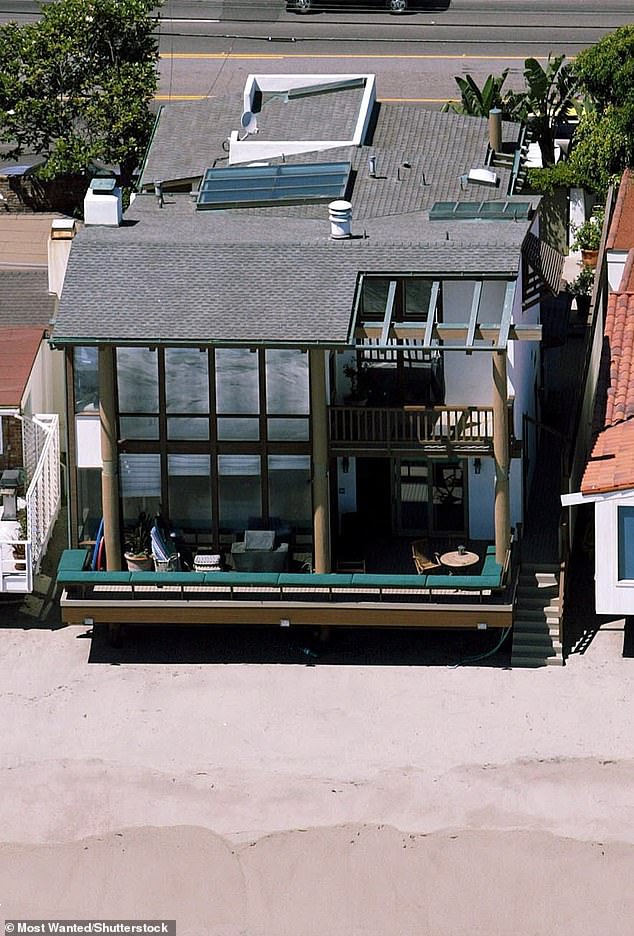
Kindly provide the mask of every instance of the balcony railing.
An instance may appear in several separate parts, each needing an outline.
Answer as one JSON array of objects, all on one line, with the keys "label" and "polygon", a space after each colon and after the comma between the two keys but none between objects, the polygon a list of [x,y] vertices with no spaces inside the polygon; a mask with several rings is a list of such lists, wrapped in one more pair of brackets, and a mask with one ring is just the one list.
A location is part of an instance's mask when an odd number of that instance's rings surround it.
[{"label": "balcony railing", "polygon": [[357,406],[331,406],[329,410],[330,420],[330,447],[333,452],[342,451],[382,449],[404,451],[410,450],[430,454],[491,454],[493,449],[493,408],[488,406],[441,406],[429,407],[409,406],[398,408]]}]

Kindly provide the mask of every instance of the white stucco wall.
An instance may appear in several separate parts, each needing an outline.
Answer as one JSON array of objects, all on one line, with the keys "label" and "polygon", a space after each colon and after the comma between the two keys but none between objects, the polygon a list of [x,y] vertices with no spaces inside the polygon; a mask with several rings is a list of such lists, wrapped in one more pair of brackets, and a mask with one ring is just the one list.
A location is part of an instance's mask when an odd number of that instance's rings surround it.
[{"label": "white stucco wall", "polygon": [[617,497],[613,496],[605,500],[598,500],[595,504],[595,593],[597,614],[634,615],[634,580],[618,581],[618,536],[617,511],[619,506],[634,507],[634,489]]},{"label": "white stucco wall", "polygon": [[606,252],[607,264],[607,270],[608,282],[610,290],[614,292],[619,290],[619,288],[628,255],[628,251],[624,250],[610,250]]},{"label": "white stucco wall", "polygon": [[475,474],[474,465],[475,459],[468,459],[468,492],[469,534],[470,538],[492,540],[494,536],[494,495],[495,485],[494,464],[492,458],[481,458],[481,469],[479,474]]}]

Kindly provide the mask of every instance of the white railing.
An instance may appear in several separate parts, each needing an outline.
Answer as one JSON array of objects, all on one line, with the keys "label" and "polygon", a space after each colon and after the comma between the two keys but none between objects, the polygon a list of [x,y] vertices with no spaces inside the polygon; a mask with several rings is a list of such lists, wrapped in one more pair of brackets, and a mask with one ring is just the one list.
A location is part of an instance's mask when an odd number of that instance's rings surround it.
[{"label": "white railing", "polygon": [[59,510],[61,495],[59,432],[59,418],[55,413],[35,416],[30,423],[41,431],[35,433],[35,441],[37,457],[37,466],[33,475],[26,475],[30,479],[26,495],[26,503],[28,538],[31,544],[33,573],[38,571]]},{"label": "white railing", "polygon": [[[33,577],[38,571],[59,510],[61,494],[59,431],[59,417],[55,414],[41,414],[31,418],[21,417],[22,431],[23,458],[28,484],[25,500],[27,527],[27,539],[19,539],[17,528],[1,538],[0,551],[0,592],[31,592],[33,587]],[[24,559],[15,556],[16,548],[24,545]]]}]

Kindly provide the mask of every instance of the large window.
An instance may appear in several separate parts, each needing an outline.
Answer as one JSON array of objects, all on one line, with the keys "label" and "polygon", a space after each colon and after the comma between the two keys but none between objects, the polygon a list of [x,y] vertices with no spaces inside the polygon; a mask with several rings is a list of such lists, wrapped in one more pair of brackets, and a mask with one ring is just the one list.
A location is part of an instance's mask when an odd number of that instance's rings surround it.
[{"label": "large window", "polygon": [[216,382],[216,408],[218,416],[218,440],[257,440],[259,436],[259,423],[258,416],[260,409],[259,370],[259,357],[257,352],[241,349],[218,349],[215,354]]},{"label": "large window", "polygon": [[197,454],[169,454],[168,459],[168,476],[169,518],[173,527],[186,531],[191,531],[196,533],[212,531],[211,468],[211,459],[209,455]]},{"label": "large window", "polygon": [[167,431],[168,439],[179,440],[195,439],[204,440],[209,438],[209,362],[207,352],[194,348],[166,348],[165,353],[165,407],[167,415]]},{"label": "large window", "polygon": [[219,523],[221,532],[231,532],[238,533],[254,525],[251,518],[260,519],[262,511],[261,484],[261,461],[258,455],[219,455],[218,460]]},{"label": "large window", "polygon": [[124,527],[130,527],[135,525],[140,513],[145,512],[149,517],[159,512],[161,500],[161,469],[160,454],[123,454],[120,458],[120,493],[122,505]]},{"label": "large window", "polygon": [[266,389],[267,435],[271,441],[304,441],[309,439],[309,392],[308,355],[296,349],[271,349],[266,351]]},{"label": "large window", "polygon": [[120,419],[120,432],[123,439],[157,439],[159,435],[159,427],[158,416],[150,415],[159,413],[158,351],[145,348],[117,348],[117,383]]},{"label": "large window", "polygon": [[240,536],[245,529],[274,527],[306,534],[312,527],[310,468],[310,400],[309,355],[297,349],[179,348],[119,348],[116,354],[121,494],[125,526],[133,524],[141,511],[153,514],[160,510],[173,527],[202,543],[217,543],[219,537]]},{"label": "large window", "polygon": [[311,476],[310,456],[272,455],[268,459],[269,516],[276,519],[277,528],[293,529],[297,532],[305,533],[310,531],[312,524]]},{"label": "large window", "polygon": [[74,410],[76,414],[86,411],[96,411],[99,407],[98,384],[98,349],[94,347],[78,347],[73,349],[74,400]]},{"label": "large window", "polygon": [[634,507],[626,506],[618,506],[618,580],[634,580]]}]

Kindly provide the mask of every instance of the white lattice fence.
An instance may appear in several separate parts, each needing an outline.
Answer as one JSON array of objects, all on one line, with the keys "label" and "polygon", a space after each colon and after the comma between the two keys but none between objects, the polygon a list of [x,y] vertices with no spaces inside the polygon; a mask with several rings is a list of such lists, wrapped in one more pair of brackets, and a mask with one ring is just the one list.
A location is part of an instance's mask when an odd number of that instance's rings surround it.
[{"label": "white lattice fence", "polygon": [[59,433],[59,417],[55,414],[41,414],[23,422],[23,452],[28,484],[26,500],[28,535],[31,545],[32,574],[37,572],[59,510],[61,495]]}]

